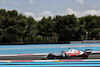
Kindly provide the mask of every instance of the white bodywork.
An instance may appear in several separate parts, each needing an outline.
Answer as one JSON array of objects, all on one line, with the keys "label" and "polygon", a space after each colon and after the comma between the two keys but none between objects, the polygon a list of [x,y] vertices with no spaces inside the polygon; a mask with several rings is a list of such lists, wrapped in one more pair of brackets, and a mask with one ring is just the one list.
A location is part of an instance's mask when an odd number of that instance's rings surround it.
[{"label": "white bodywork", "polygon": [[76,55],[81,55],[85,52],[74,49],[68,49],[70,50],[66,51],[66,54],[73,56]]}]

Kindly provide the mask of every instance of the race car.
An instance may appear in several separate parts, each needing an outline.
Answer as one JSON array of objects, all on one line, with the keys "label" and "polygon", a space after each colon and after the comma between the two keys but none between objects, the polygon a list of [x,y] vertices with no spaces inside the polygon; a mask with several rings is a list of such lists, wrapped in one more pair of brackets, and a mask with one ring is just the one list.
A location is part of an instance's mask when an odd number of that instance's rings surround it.
[{"label": "race car", "polygon": [[85,51],[81,51],[74,49],[70,49],[67,51],[63,51],[63,50],[57,53],[50,53],[47,55],[41,58],[42,59],[55,59],[55,58],[57,59],[60,58],[58,59],[62,58],[60,59],[65,58],[78,57],[82,57],[83,59],[87,59],[90,54],[91,54],[92,50],[90,49],[86,49]]}]

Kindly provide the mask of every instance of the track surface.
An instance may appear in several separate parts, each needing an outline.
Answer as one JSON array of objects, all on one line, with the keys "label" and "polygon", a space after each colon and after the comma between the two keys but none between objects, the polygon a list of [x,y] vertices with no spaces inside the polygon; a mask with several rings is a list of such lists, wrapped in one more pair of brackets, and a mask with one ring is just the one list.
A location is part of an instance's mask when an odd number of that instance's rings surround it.
[{"label": "track surface", "polygon": [[[100,45],[99,43],[97,44],[60,44],[56,45],[50,44],[52,45],[48,44],[50,45],[23,45],[7,46],[0,46],[0,54],[22,54],[37,53],[44,53],[55,52],[59,52],[59,50],[67,50],[69,48],[76,49],[80,50],[91,49],[94,51],[100,51]],[[100,67],[100,61],[89,61],[85,62],[87,61],[83,61],[79,62],[77,61],[75,62],[10,62],[0,63],[0,67],[49,67],[47,66],[52,67],[85,67],[83,66],[88,67]],[[40,60],[43,55],[32,55],[28,56],[0,56],[0,61],[3,60]],[[100,54],[93,54],[89,56],[87,60],[90,59],[100,59]],[[71,59],[77,59],[75,60],[79,59],[83,59],[81,58],[68,58]],[[59,59],[62,60],[64,59]],[[77,45],[79,46],[76,46]]]},{"label": "track surface", "polygon": [[[33,56],[35,55],[31,55],[29,56],[4,56],[0,57],[0,60],[41,60],[41,57],[45,56],[43,55],[37,55]],[[93,55],[89,55],[88,59],[100,59],[100,54],[91,54]],[[76,57],[78,58],[67,58],[70,59],[83,59],[80,57]]]}]

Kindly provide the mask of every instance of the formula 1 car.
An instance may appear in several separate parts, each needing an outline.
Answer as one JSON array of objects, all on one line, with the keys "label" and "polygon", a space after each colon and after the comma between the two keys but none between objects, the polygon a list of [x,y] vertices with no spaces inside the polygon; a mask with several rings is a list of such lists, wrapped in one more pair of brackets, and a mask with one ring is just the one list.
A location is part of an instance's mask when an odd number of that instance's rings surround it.
[{"label": "formula 1 car", "polygon": [[67,51],[63,51],[63,50],[58,53],[50,53],[47,55],[41,58],[42,59],[56,59],[54,58],[58,59],[59,57],[59,59],[62,58],[60,59],[64,58],[77,57],[82,57],[83,59],[87,59],[90,54],[91,54],[92,50],[90,49],[86,49],[85,51],[81,51],[74,49],[70,49]]}]

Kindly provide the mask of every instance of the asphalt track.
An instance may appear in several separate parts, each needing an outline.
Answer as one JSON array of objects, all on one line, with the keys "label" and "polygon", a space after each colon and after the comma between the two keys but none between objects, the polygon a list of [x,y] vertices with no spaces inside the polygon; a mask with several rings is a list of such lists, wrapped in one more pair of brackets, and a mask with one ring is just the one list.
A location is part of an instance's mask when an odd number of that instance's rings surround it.
[{"label": "asphalt track", "polygon": [[[0,56],[0,61],[5,60],[3,61],[9,60],[13,61],[18,60],[30,60],[30,61],[22,62],[0,62],[0,67],[100,67],[100,60],[98,61],[72,61],[70,62],[71,61],[66,62],[68,61],[62,62],[45,62],[43,59],[43,62],[30,62],[31,60],[39,60],[45,55],[29,55],[27,56]],[[56,52],[59,50],[68,48],[71,46],[61,45],[56,45],[52,47],[49,46],[51,45],[46,46],[42,45],[44,47],[42,47],[38,45],[34,47],[32,44],[29,48],[29,45],[24,45],[26,46],[18,46],[18,49],[17,46],[1,46],[0,49],[1,47],[0,52],[0,54],[16,54],[20,53],[21,55],[21,53],[25,54],[29,54],[29,52],[32,53],[36,53],[34,52],[39,53],[43,53],[43,52],[45,53],[53,51]],[[88,45],[87,43],[85,47],[84,45],[83,47],[83,44],[81,44],[82,46],[79,45],[79,46],[74,45],[76,44],[70,44],[73,49],[79,49],[79,50],[83,49],[83,50],[87,48],[90,49],[90,48],[94,50],[95,51],[100,51],[100,44],[92,44],[94,46],[88,46],[91,45],[91,44]],[[96,59],[96,60],[100,59],[100,54],[91,54],[93,55],[89,55],[88,59],[85,60]],[[68,60],[72,59],[73,60],[73,59],[78,60],[78,59],[83,60],[83,59],[79,57],[80,58],[68,58]],[[65,60],[63,59],[57,59],[60,60]],[[38,50],[38,52],[35,51]]]},{"label": "asphalt track", "polygon": [[[41,60],[41,57],[45,56],[43,55],[30,55],[26,56],[2,56],[1,55],[0,60]],[[91,54],[93,55],[89,55],[88,58],[89,59],[100,59],[100,54]],[[80,57],[76,57],[74,58],[66,58],[69,59],[83,59]]]},{"label": "asphalt track", "polygon": [[[0,63],[0,67],[2,66],[3,67],[100,67],[100,61],[72,61],[58,62],[46,62],[43,60],[45,62],[29,62],[32,60],[41,60],[41,57],[45,56],[43,55],[30,55],[26,56],[2,56],[1,55],[0,60],[6,60],[4,61],[9,60],[14,61],[12,62],[8,62]],[[87,60],[92,59],[100,59],[100,54],[93,54],[89,55],[89,56]],[[77,58],[68,58],[67,60],[70,60],[73,59],[71,60],[76,59],[74,60],[81,59],[79,60],[83,59],[79,57]],[[58,59],[61,60],[65,60],[67,59]],[[23,62],[22,60],[27,60]],[[20,60],[22,62],[19,62]],[[55,58],[54,60],[56,60]],[[16,62],[17,60],[18,62]]]}]

